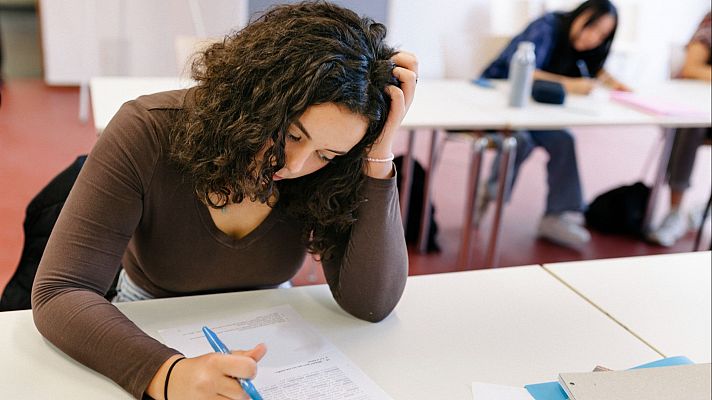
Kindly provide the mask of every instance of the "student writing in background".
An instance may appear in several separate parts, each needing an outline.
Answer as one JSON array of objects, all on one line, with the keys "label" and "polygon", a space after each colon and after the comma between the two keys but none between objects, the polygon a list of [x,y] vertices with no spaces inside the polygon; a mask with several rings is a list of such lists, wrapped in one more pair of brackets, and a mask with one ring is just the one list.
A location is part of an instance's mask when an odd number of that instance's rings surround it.
[{"label": "student writing in background", "polygon": [[400,216],[391,145],[398,128],[413,99],[418,65],[414,56],[385,45],[386,27],[326,2],[277,6],[242,30],[209,47],[193,66],[196,88],[143,96],[124,105],[105,130],[89,156],[53,230],[37,274],[32,293],[33,315],[38,330],[52,343],[78,361],[111,378],[137,398],[163,399],[165,389],[170,399],[246,398],[235,378],[253,378],[257,362],[266,352],[264,345],[227,355],[213,353],[187,359],[144,333],[103,297],[120,270],[116,301],[121,301],[275,287],[295,276],[308,252],[321,258],[325,275],[337,304],[356,317],[375,322],[384,319],[395,307],[404,289],[407,273],[407,254]]},{"label": "student writing in background", "polygon": [[[705,140],[709,140],[712,132],[709,128],[686,128],[677,130],[668,167],[668,183],[670,187],[670,210],[658,227],[648,234],[648,238],[655,243],[668,247],[673,245],[687,232],[690,227],[694,228],[701,223],[701,218],[693,213],[689,221],[683,214],[681,206],[685,191],[690,187],[690,179],[695,161],[697,149]],[[712,26],[711,15],[709,11],[698,27],[687,46],[684,64],[679,74],[679,78],[704,80],[708,82],[712,81]]]},{"label": "student writing in background", "polygon": [[[502,52],[482,73],[482,77],[492,79],[507,79],[510,61],[520,42],[527,41],[535,43],[536,66],[533,78],[560,82],[568,93],[589,94],[597,81],[616,90],[629,90],[626,86],[607,73],[603,67],[610,50],[618,22],[616,7],[608,0],[588,0],[570,12],[556,12],[548,13],[532,22],[523,32],[514,37]],[[590,240],[590,233],[582,226],[584,219],[582,213],[584,205],[575,151],[575,144],[572,135],[566,130],[548,131],[526,131],[516,133],[517,151],[514,166],[514,180],[523,163],[536,147],[543,147],[549,154],[547,169],[548,193],[545,213],[538,226],[538,235],[560,245],[575,247],[581,246]],[[480,191],[484,196],[479,199],[478,218],[482,217],[490,201],[495,198],[496,192],[499,157],[494,163],[486,188]]]}]

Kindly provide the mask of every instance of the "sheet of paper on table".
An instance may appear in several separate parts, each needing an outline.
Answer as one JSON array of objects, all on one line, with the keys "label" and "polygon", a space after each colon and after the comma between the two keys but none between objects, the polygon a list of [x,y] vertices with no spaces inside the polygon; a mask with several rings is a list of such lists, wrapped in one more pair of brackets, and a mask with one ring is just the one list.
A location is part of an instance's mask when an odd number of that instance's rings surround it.
[{"label": "sheet of paper on table", "polygon": [[201,321],[195,324],[165,329],[159,331],[166,345],[181,351],[187,358],[213,352],[201,330],[202,326],[210,327],[230,349],[249,349],[260,343],[265,343],[268,352],[258,365],[258,373],[253,383],[265,400],[336,400],[340,399],[359,400],[393,400],[371,380],[336,347],[317,332],[288,304],[216,321]]}]

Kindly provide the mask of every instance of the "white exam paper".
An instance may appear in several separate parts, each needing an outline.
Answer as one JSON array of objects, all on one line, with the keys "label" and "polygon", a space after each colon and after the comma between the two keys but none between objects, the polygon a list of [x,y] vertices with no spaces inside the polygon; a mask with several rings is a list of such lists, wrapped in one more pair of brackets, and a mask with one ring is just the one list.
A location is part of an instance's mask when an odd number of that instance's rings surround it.
[{"label": "white exam paper", "polygon": [[258,364],[258,373],[253,383],[265,400],[393,400],[342,353],[333,345],[315,331],[288,305],[275,307],[237,316],[229,319],[167,329],[158,331],[167,345],[180,351],[189,358],[213,352],[202,332],[202,326],[207,326],[215,332],[229,349],[248,349],[264,342],[268,350],[265,356]]},{"label": "white exam paper", "polygon": [[473,400],[534,400],[533,398],[525,388],[514,387],[476,382],[472,382],[472,386]]}]

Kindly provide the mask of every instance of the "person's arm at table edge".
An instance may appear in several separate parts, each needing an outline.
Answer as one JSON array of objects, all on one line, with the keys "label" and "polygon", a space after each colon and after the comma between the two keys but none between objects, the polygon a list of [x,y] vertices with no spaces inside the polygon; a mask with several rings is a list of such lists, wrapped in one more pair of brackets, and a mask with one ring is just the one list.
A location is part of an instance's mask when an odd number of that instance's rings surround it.
[{"label": "person's arm at table edge", "polygon": [[680,72],[680,77],[690,79],[695,79],[704,80],[709,82],[712,81],[712,66],[706,62],[710,59],[710,47],[702,42],[697,41],[689,44],[687,50],[684,64]]},{"label": "person's arm at table edge", "polygon": [[534,79],[551,81],[560,83],[564,88],[567,93],[583,94],[587,94],[593,89],[593,80],[589,78],[574,78],[548,72],[536,68],[533,75]]}]

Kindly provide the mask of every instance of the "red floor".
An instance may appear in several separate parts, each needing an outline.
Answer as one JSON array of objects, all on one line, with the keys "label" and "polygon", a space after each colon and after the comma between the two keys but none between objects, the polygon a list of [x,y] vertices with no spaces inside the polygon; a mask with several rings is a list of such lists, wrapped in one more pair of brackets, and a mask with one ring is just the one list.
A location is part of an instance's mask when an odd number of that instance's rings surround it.
[{"label": "red floor", "polygon": [[[0,231],[0,289],[4,288],[17,265],[23,240],[22,225],[26,204],[50,179],[72,162],[77,155],[88,152],[95,140],[92,121],[82,125],[78,120],[78,88],[51,88],[36,80],[7,82],[3,90],[0,111]],[[543,208],[545,192],[545,154],[540,152],[533,155],[523,169],[505,215],[500,260],[502,266],[524,265],[550,262],[688,251],[692,248],[693,234],[689,235],[672,248],[668,249],[648,245],[637,240],[594,234],[591,244],[581,252],[566,249],[535,239],[536,224]],[[640,179],[643,168],[650,177],[655,164],[645,163],[650,150],[657,143],[658,135],[653,127],[642,128],[588,129],[576,130],[580,168],[587,201],[608,188]],[[441,254],[421,255],[410,250],[410,273],[414,275],[460,270],[456,262],[463,208],[466,171],[466,146],[449,142],[445,147],[440,167],[437,171],[434,195],[436,218],[440,227],[439,241],[443,249]],[[710,188],[710,153],[708,148],[700,150],[692,189],[684,202],[688,207],[706,203]],[[295,280],[296,285],[324,282],[320,269],[307,263]],[[420,160],[426,159],[429,134],[423,131],[418,137],[416,152]],[[481,238],[475,241],[476,263],[481,266],[485,242]]]}]

